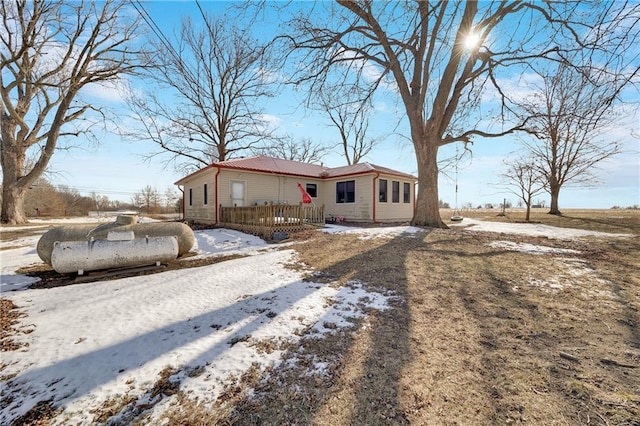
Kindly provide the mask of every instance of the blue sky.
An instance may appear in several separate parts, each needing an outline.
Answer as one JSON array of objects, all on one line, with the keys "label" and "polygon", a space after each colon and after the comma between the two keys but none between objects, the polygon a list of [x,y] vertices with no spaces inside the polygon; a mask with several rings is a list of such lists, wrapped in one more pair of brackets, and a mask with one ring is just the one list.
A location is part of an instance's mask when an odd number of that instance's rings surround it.
[{"label": "blue sky", "polygon": [[[59,152],[52,158],[50,179],[56,184],[66,184],[88,195],[91,191],[128,202],[134,193],[148,185],[156,188],[162,193],[169,187],[176,188],[173,183],[187,173],[163,168],[159,161],[150,163],[143,161],[143,156],[157,149],[145,143],[124,140],[115,132],[106,132],[100,136],[100,146]],[[560,197],[560,208],[609,208],[614,205],[625,206],[640,204],[640,117],[637,92],[627,91],[627,100],[632,102],[625,117],[615,130],[615,136],[623,141],[626,152],[600,164],[599,184],[591,189],[563,187]],[[460,162],[457,176],[459,192],[457,198],[459,207],[469,204],[475,206],[489,203],[498,204],[505,198],[516,204],[517,198],[499,185],[501,172],[505,169],[504,158],[520,148],[514,135],[499,139],[474,140],[472,160]],[[269,100],[269,107],[264,109],[279,126],[278,132],[300,137],[311,137],[315,142],[332,143],[338,140],[338,133],[329,126],[325,117],[316,111],[306,110],[298,104],[302,99],[290,90],[276,99]],[[410,141],[398,135],[390,135],[364,161],[417,175],[416,159]],[[180,17],[189,14],[198,23],[199,15],[196,3],[186,0],[145,2],[144,7],[171,40],[180,23]],[[372,118],[372,135],[382,135],[397,127],[399,111],[395,97],[391,92],[381,92],[376,99],[376,114]],[[93,90],[90,94],[98,102],[108,106],[125,118],[124,105],[116,92],[107,90]],[[440,175],[439,198],[455,206],[454,171],[449,171],[450,177]],[[207,11],[222,13],[228,3],[202,0],[201,5]],[[346,163],[337,151],[325,157],[324,164],[328,166],[341,166]],[[267,22],[258,30],[265,36],[276,29],[274,22]],[[441,149],[441,158],[455,155],[455,147],[449,146]],[[543,194],[536,198],[548,202],[548,194]]]}]

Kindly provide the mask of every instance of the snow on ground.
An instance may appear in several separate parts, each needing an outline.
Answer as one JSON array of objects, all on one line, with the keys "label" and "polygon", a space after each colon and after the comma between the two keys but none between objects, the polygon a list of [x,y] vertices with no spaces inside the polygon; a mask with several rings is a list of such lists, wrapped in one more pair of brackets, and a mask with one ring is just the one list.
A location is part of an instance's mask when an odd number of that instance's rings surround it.
[{"label": "snow on ground", "polygon": [[[106,401],[125,395],[133,397],[134,403],[115,420],[126,424],[147,407],[156,419],[173,398],[150,393],[159,373],[168,366],[175,370],[172,380],[180,381],[180,390],[204,403],[214,401],[226,380],[245,371],[252,365],[278,364],[281,353],[277,350],[267,353],[258,349],[266,345],[282,347],[279,343],[296,341],[305,329],[317,337],[349,324],[349,318],[363,314],[363,309],[384,309],[390,296],[366,291],[361,283],[353,282],[342,288],[303,280],[303,273],[285,266],[296,261],[295,251],[281,245],[268,245],[261,239],[232,230],[216,229],[196,231],[195,258],[237,253],[249,256],[201,267],[167,271],[162,273],[46,289],[23,289],[34,280],[14,272],[17,268],[39,263],[35,248],[39,235],[2,244],[0,252],[0,280],[4,297],[11,299],[27,315],[22,320],[15,341],[29,344],[17,350],[3,353],[3,377],[13,377],[2,384],[0,423],[7,424],[39,402],[52,399],[55,405],[66,407],[57,423],[92,423],[92,412]],[[464,225],[468,230],[523,234],[568,239],[592,235],[613,235],[530,224],[484,222],[465,218]],[[361,228],[328,224],[324,232],[356,234],[361,238],[412,236],[423,230],[407,226]],[[539,254],[575,254],[571,251],[507,241],[495,241],[493,247]],[[574,264],[557,282],[539,282],[533,276],[528,284],[556,291],[584,270]]]},{"label": "snow on ground", "polygon": [[[495,222],[484,221],[468,218],[464,218],[463,222],[451,223],[447,225],[452,228],[460,228],[465,230],[513,234],[569,240],[579,238],[592,236],[601,237],[629,237],[633,235],[629,234],[617,234],[586,230],[569,228],[562,228],[539,224],[529,223],[517,223]],[[417,227],[409,226],[371,227],[358,227],[330,224],[321,229],[324,232],[338,234],[355,234],[364,239],[380,237],[389,237],[407,234],[411,235],[419,233],[425,230]]]},{"label": "snow on ground", "polygon": [[115,218],[112,216],[83,216],[79,217],[61,218],[34,219],[32,218],[28,220],[31,225],[45,224],[44,225],[54,224],[59,225],[73,224],[102,223],[112,222]]},{"label": "snow on ground", "polygon": [[[554,266],[549,269],[553,272],[547,277],[543,278],[532,276],[522,282],[512,283],[512,291],[516,292],[520,291],[525,287],[534,287],[546,292],[557,293],[564,289],[573,287],[578,289],[586,297],[595,297],[613,300],[618,297],[610,291],[611,283],[598,277],[594,270],[588,267],[585,260],[574,257],[553,257]],[[613,238],[635,237],[631,234],[618,234],[568,228],[560,228],[541,224],[519,223],[487,222],[473,219],[464,218],[465,224],[459,223],[451,225],[454,227],[459,227],[465,230],[544,237],[551,239],[573,240],[586,237]],[[497,240],[487,243],[490,247],[537,255],[579,255],[581,251],[520,242]]]},{"label": "snow on ground", "polygon": [[516,251],[524,253],[537,254],[548,254],[552,253],[559,254],[579,254],[580,252],[576,250],[559,248],[538,245],[508,241],[494,241],[488,244],[490,247],[497,248],[502,248],[507,250]]},{"label": "snow on ground", "polygon": [[495,222],[483,221],[464,217],[464,221],[448,225],[453,228],[459,227],[470,230],[475,231],[495,232],[509,234],[513,234],[569,240],[579,238],[592,236],[601,237],[628,237],[632,234],[617,234],[586,230],[569,228],[563,228],[540,224],[528,223],[517,223]]},{"label": "snow on ground", "polygon": [[[554,273],[543,279],[533,276],[521,283],[512,283],[512,291],[521,291],[523,287],[535,287],[544,291],[556,293],[568,287],[578,287],[585,296],[612,299],[617,297],[609,289],[610,283],[597,277],[594,271],[587,267],[584,260],[573,257],[554,257],[555,267]],[[588,237],[610,238],[635,237],[631,234],[617,234],[569,228],[562,228],[539,224],[525,223],[488,222],[475,219],[465,218],[463,222],[448,224],[452,228],[459,228],[463,230],[522,235],[537,237],[545,237],[552,239],[573,240]],[[355,234],[364,239],[385,236],[410,235],[419,232],[420,228],[402,226],[381,228],[362,228],[334,225],[324,228],[324,232]],[[501,240],[489,242],[488,246],[527,254],[542,255],[579,255],[580,251],[534,244]]]},{"label": "snow on ground", "polygon": [[424,229],[416,227],[408,226],[371,227],[357,227],[331,224],[327,224],[320,230],[324,232],[335,234],[356,234],[361,239],[367,239],[381,237],[392,237],[404,234],[414,234],[424,232]]},{"label": "snow on ground", "polygon": [[50,219],[29,219],[29,224],[22,226],[0,226],[0,231],[9,231],[40,230],[44,232],[53,225],[57,226],[60,225],[84,223],[84,224],[113,222],[113,218],[97,217],[76,217],[72,218]]},{"label": "snow on ground", "polygon": [[[250,256],[202,267],[172,270],[152,275],[73,285],[49,289],[10,291],[26,286],[28,277],[14,273],[17,267],[39,262],[35,249],[38,236],[25,238],[22,242],[28,247],[0,250],[3,297],[10,298],[26,315],[14,340],[29,345],[3,354],[3,376],[12,378],[2,384],[1,396],[4,402],[0,414],[0,424],[8,424],[39,402],[52,399],[55,405],[65,407],[65,413],[55,422],[89,424],[94,420],[92,412],[105,402],[126,394],[134,398],[134,407],[168,407],[165,396],[150,393],[159,373],[168,366],[176,371],[171,380],[180,381],[180,390],[204,403],[214,401],[228,377],[240,375],[253,364],[264,365],[278,362],[281,352],[276,350],[268,354],[260,350],[260,346],[296,341],[305,329],[320,334],[336,331],[325,327],[329,322],[339,327],[349,324],[349,319],[363,314],[363,308],[385,309],[388,296],[365,291],[357,282],[341,288],[303,280],[303,273],[284,266],[297,261],[293,250],[267,244],[260,239],[233,230],[217,229],[195,232],[197,243],[194,251],[201,257],[232,253],[244,253]],[[139,413],[134,408],[119,415],[118,423],[126,423]]]},{"label": "snow on ground", "polygon": [[196,231],[195,233],[197,237],[192,251],[195,251],[198,255],[187,258],[190,260],[218,255],[243,254],[255,254],[269,246],[264,240],[258,237],[233,230],[225,229],[212,229],[214,230]]},{"label": "snow on ground", "polygon": [[37,242],[40,236],[33,236],[23,237],[9,242],[5,241],[0,243],[0,290],[3,294],[7,291],[19,289],[25,287],[38,281],[38,279],[24,275],[18,274],[15,271],[20,268],[42,263],[37,254],[36,249]]}]

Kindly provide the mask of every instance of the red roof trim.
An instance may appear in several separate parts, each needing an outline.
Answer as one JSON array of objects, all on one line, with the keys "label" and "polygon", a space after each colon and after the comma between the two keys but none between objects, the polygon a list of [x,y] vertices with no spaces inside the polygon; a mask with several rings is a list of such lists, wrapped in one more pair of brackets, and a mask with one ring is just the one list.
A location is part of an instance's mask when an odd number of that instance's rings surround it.
[{"label": "red roof trim", "polygon": [[[301,163],[292,161],[261,156],[257,156],[244,159],[235,159],[209,165],[178,180],[175,184],[180,186],[185,181],[212,168],[260,173],[271,175],[289,176],[309,178],[321,180],[331,180],[341,178],[371,174],[372,175],[376,174],[394,176],[402,179],[415,181],[418,179],[412,175],[368,163],[363,163],[356,165],[331,168],[324,167],[317,165]],[[322,171],[318,173],[297,173],[282,171],[275,169],[262,169],[254,167],[243,166],[237,163],[256,161],[261,160],[273,160],[286,163],[295,163]],[[366,166],[366,170],[354,172],[345,172],[337,174],[331,174],[337,169],[346,169],[359,167]]]},{"label": "red roof trim", "polygon": [[318,175],[306,174],[299,174],[274,170],[263,170],[255,168],[245,167],[232,166],[219,163],[212,166],[222,169],[242,171],[247,171],[259,173],[270,174],[291,176],[313,178],[318,179],[322,179],[322,177]]}]

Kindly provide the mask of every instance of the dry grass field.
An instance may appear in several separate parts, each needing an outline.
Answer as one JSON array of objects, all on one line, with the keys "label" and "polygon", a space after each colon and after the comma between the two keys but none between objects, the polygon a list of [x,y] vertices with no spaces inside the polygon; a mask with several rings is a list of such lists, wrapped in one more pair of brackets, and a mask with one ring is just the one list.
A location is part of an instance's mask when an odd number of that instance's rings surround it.
[{"label": "dry grass field", "polygon": [[[333,235],[313,231],[296,238],[300,262],[313,268],[312,281],[344,284],[357,279],[373,290],[396,296],[389,310],[372,310],[366,319],[353,320],[355,325],[325,339],[303,337],[301,344],[287,348],[283,364],[267,371],[252,369],[231,383],[213,407],[204,407],[185,398],[163,417],[168,424],[195,425],[218,424],[251,425],[477,425],[502,424],[585,425],[640,425],[640,211],[612,210],[567,210],[561,218],[535,211],[531,221],[558,226],[634,235],[624,238],[557,239],[475,231],[454,228],[398,237],[362,239],[355,235]],[[517,222],[524,220],[524,212],[468,211],[462,215],[494,221]],[[546,251],[517,251],[513,247],[544,247]],[[450,217],[451,211],[442,211],[443,218]]]},{"label": "dry grass field", "polygon": [[[467,424],[640,425],[640,237],[640,211],[568,211],[560,218],[537,212],[531,220],[557,226],[636,234],[633,238],[613,239],[592,238],[569,241],[457,230],[432,230],[421,238],[404,237],[385,240],[362,240],[352,236],[318,235],[297,247],[303,262],[314,267],[318,277],[340,282],[357,279],[376,289],[400,296],[392,309],[372,313],[366,323],[327,341],[305,340],[300,348],[292,348],[288,356],[297,359],[296,367],[243,377],[221,402],[215,420],[227,424],[385,425],[390,424],[442,425]],[[576,251],[544,254],[523,253],[490,245],[497,240]],[[525,215],[509,212],[505,218],[496,216],[497,212],[476,212],[472,215],[488,220],[521,221]],[[304,365],[321,362],[328,364],[322,375],[310,375]],[[248,396],[240,390],[248,386],[256,389]]]}]

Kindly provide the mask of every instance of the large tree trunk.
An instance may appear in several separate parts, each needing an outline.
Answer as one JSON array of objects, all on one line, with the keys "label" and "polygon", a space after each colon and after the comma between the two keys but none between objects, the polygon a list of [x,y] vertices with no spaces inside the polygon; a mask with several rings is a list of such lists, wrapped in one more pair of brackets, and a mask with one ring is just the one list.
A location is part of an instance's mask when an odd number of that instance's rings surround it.
[{"label": "large tree trunk", "polygon": [[554,214],[559,216],[562,214],[558,206],[558,198],[560,198],[560,185],[557,180],[552,177],[552,181],[549,185],[549,192],[551,195],[551,207],[549,210],[549,214]]},{"label": "large tree trunk", "polygon": [[11,131],[15,129],[15,126],[11,126],[8,117],[3,116],[2,131],[2,202],[0,219],[0,223],[7,224],[25,224],[27,220],[24,210],[24,201],[25,189],[24,182],[20,182],[21,176],[24,166],[24,151],[17,147]]},{"label": "large tree trunk", "polygon": [[418,192],[415,211],[411,224],[415,226],[424,226],[436,228],[448,228],[441,218],[439,210],[438,183],[438,173],[437,160],[438,144],[434,141],[427,140],[426,143],[414,144],[416,148],[416,154],[418,165]]},{"label": "large tree trunk", "polygon": [[559,199],[560,185],[556,184],[552,184],[551,186],[550,184],[550,196],[551,194],[550,209],[549,214],[556,215],[560,215],[562,214],[559,209]]},{"label": "large tree trunk", "polygon": [[24,210],[24,195],[25,191],[14,185],[8,185],[3,182],[2,193],[2,212],[1,223],[15,225],[27,223],[27,219]]}]

